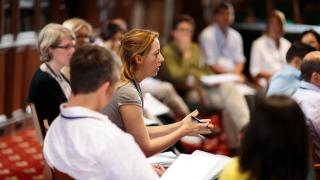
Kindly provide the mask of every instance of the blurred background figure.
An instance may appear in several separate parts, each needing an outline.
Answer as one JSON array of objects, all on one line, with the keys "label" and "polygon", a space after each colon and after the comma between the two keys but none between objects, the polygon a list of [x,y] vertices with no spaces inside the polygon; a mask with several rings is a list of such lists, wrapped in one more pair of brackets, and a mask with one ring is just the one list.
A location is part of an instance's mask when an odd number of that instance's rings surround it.
[{"label": "blurred background figure", "polygon": [[200,77],[207,74],[213,74],[209,67],[202,63],[202,58],[201,51],[197,44],[191,41],[195,24],[193,19],[187,15],[183,15],[174,20],[171,34],[173,39],[173,40],[163,47],[163,53],[165,60],[163,63],[162,76],[167,80],[172,83],[185,100],[191,104],[203,105],[209,108],[215,108],[223,111],[223,122],[227,133],[229,148],[237,148],[239,145],[239,135],[242,129],[249,121],[249,112],[248,107],[244,98],[232,83],[225,83],[212,87],[203,87],[200,81]]},{"label": "blurred background figure", "polygon": [[301,41],[302,42],[311,46],[317,50],[320,50],[320,37],[319,33],[312,29],[308,30],[307,30],[301,33],[300,39]]},{"label": "blurred background figure", "polygon": [[243,70],[245,61],[245,57],[243,53],[243,41],[241,36],[239,32],[229,26],[234,22],[234,12],[233,7],[230,3],[222,2],[216,6],[213,12],[213,23],[204,29],[201,33],[199,39],[200,44],[205,56],[205,61],[211,68],[214,73],[234,73],[243,76]]},{"label": "blurred background figure", "polygon": [[91,42],[92,34],[92,27],[88,22],[83,19],[77,18],[72,18],[64,21],[62,25],[67,28],[74,32],[76,37],[76,46],[77,48],[81,47],[86,44],[88,44]]},{"label": "blurred background figure", "polygon": [[284,14],[280,11],[274,10],[270,16],[268,17],[266,27],[266,31],[263,35],[253,42],[251,50],[250,63],[250,72],[256,84],[261,87],[266,88],[269,80],[273,74],[279,71],[286,63],[286,54],[291,44],[289,41],[282,37],[285,31],[284,30],[285,22],[285,18]]},{"label": "blurred background figure", "polygon": [[291,96],[293,95],[300,85],[300,76],[301,74],[300,69],[304,56],[310,52],[315,50],[314,48],[306,44],[299,42],[295,42],[297,43],[292,44],[287,53],[286,58],[287,62],[281,70],[273,75],[269,83],[269,86],[267,90],[267,96],[269,96],[273,94],[281,94]]},{"label": "blurred background figure", "polygon": [[[92,26],[86,21],[82,19],[78,18],[72,18],[64,21],[62,25],[72,31],[75,35],[75,47],[78,48],[91,43],[90,38],[92,38]],[[69,81],[70,79],[70,67],[68,66],[66,66],[61,70],[62,72]]]}]

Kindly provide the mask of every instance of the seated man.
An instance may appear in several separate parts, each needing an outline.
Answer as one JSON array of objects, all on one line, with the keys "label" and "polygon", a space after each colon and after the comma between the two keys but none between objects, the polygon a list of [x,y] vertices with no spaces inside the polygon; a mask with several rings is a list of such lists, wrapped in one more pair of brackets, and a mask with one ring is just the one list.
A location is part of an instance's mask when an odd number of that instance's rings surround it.
[{"label": "seated man", "polygon": [[85,46],[78,49],[71,60],[71,85],[74,95],[70,99],[68,103],[60,106],[61,113],[51,125],[47,133],[44,144],[44,157],[50,167],[77,179],[159,179],[148,163],[144,155],[134,140],[131,135],[123,132],[104,115],[98,112],[111,100],[113,91],[119,75],[119,68],[110,52],[101,47],[95,46]]},{"label": "seated man", "polygon": [[282,69],[282,70],[272,76],[267,92],[267,96],[269,96],[273,94],[283,94],[291,96],[298,89],[300,82],[300,73],[301,75],[300,68],[303,57],[308,53],[315,50],[315,49],[308,45],[298,42],[292,45],[289,49],[286,55],[286,59],[287,63]]},{"label": "seated man", "polygon": [[300,106],[304,113],[306,117],[307,123],[309,127],[313,142],[314,146],[315,153],[319,161],[320,158],[320,143],[319,139],[320,129],[320,113],[319,109],[320,103],[320,51],[314,51],[309,53],[305,56],[301,65],[301,76],[302,80],[299,87],[295,93],[294,93],[293,97]]}]

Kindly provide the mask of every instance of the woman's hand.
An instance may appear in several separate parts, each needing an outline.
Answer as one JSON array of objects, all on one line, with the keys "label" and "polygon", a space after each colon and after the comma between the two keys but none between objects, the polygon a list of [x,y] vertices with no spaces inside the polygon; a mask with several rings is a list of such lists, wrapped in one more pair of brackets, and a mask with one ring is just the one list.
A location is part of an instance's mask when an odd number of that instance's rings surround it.
[{"label": "woman's hand", "polygon": [[214,126],[211,124],[211,120],[209,119],[201,119],[201,122],[203,123],[196,122],[198,121],[192,119],[192,116],[197,116],[199,111],[195,110],[188,115],[182,120],[182,124],[180,128],[181,128],[185,135],[191,135],[206,134],[210,134]]}]

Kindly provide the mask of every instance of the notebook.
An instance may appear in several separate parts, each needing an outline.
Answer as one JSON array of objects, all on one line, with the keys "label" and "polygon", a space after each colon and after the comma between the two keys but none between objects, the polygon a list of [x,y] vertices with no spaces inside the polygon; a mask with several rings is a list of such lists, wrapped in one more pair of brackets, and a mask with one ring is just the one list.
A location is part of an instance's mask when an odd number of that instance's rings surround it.
[{"label": "notebook", "polygon": [[160,180],[172,180],[176,179],[193,180],[209,180],[217,178],[222,169],[231,158],[227,157],[228,156],[216,155],[212,154],[201,151],[195,151],[192,155],[185,154],[181,154],[165,172],[162,176]]},{"label": "notebook", "polygon": [[181,154],[165,172],[162,176],[160,180],[171,180],[176,179],[193,180],[197,179],[198,180],[209,180],[217,178],[222,169],[231,158],[227,157],[228,156],[216,155],[212,154],[201,151],[196,151],[192,154]]}]

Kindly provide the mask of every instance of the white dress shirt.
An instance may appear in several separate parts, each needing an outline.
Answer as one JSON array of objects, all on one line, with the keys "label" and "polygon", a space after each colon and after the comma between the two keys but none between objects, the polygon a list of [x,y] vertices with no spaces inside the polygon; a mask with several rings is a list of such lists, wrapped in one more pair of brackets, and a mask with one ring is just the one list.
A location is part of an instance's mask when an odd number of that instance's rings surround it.
[{"label": "white dress shirt", "polygon": [[314,127],[318,134],[320,134],[320,113],[319,109],[320,105],[320,88],[315,85],[305,81],[301,81],[300,86],[294,94],[293,97],[302,109],[305,115],[308,119],[312,121]]},{"label": "white dress shirt", "polygon": [[286,54],[291,44],[289,41],[281,37],[280,40],[280,44],[279,48],[276,47],[276,43],[273,39],[266,35],[263,35],[257,39],[253,42],[251,50],[250,63],[250,72],[252,76],[256,76],[258,74],[263,71],[265,72],[269,72],[273,74],[279,71],[286,63]]},{"label": "white dress shirt", "polygon": [[83,107],[65,107],[65,105],[60,105],[61,113],[54,121],[51,125],[45,137],[43,153],[45,159],[50,166],[77,179],[108,179],[112,180],[133,179],[139,180],[144,179],[159,179],[155,172],[138,146],[135,142],[132,136],[122,131],[107,118],[109,117]]},{"label": "white dress shirt", "polygon": [[233,72],[236,65],[240,64],[245,62],[245,57],[243,53],[243,41],[241,35],[237,31],[232,28],[228,28],[226,34],[223,33],[217,25],[213,24],[204,29],[201,33],[199,38],[200,44],[205,56],[205,60],[208,65],[213,65],[217,64],[229,72]]}]

